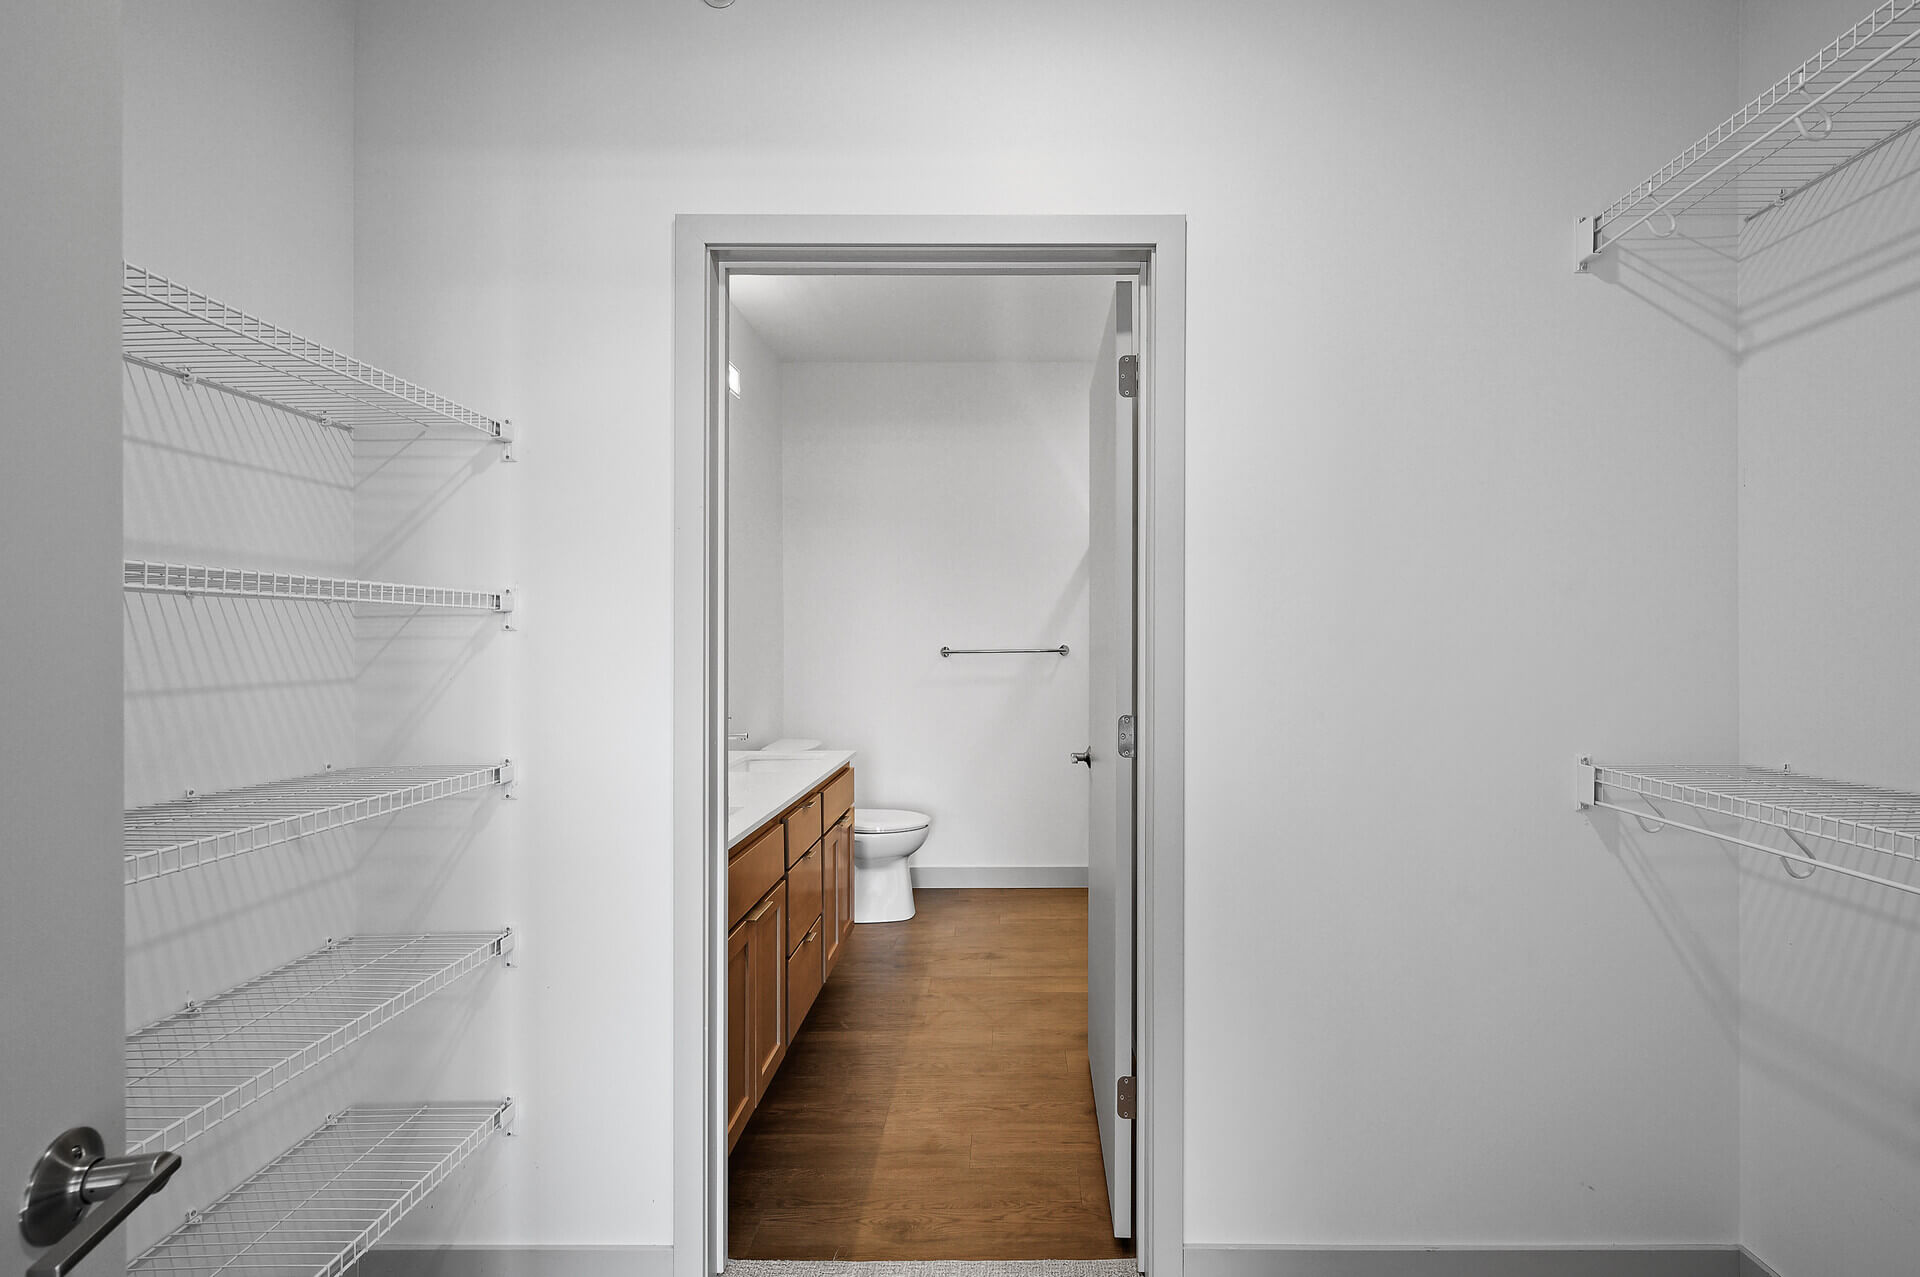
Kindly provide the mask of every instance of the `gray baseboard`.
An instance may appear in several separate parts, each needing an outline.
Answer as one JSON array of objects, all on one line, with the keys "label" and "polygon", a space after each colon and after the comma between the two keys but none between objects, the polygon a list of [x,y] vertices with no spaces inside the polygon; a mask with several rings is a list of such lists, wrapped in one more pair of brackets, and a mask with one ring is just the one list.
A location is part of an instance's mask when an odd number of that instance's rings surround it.
[{"label": "gray baseboard", "polygon": [[1345,1248],[1189,1246],[1186,1250],[1186,1277],[1751,1277],[1742,1251],[1733,1247],[1570,1248]]},{"label": "gray baseboard", "polygon": [[[1187,1246],[1185,1277],[1781,1277],[1748,1252],[1731,1247],[1567,1248],[1331,1248],[1243,1246]],[[355,1277],[673,1277],[671,1246],[565,1247],[394,1246],[377,1248],[360,1261]]]},{"label": "gray baseboard", "polygon": [[673,1251],[671,1246],[594,1247],[590,1246],[550,1246],[522,1247],[407,1245],[375,1248],[358,1263],[354,1277],[673,1277]]},{"label": "gray baseboard", "polygon": [[910,870],[914,889],[984,888],[1087,888],[1087,870],[1085,866],[932,866],[926,867],[912,866]]}]

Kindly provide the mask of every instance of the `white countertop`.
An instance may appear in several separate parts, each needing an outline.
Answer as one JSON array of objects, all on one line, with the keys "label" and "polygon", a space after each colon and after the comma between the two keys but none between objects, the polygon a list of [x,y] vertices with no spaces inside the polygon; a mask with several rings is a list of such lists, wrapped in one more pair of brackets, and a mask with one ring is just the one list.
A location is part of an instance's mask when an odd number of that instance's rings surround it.
[{"label": "white countertop", "polygon": [[729,849],[796,800],[808,793],[852,760],[854,751],[814,750],[786,752],[766,751],[729,751],[727,774],[727,829]]}]

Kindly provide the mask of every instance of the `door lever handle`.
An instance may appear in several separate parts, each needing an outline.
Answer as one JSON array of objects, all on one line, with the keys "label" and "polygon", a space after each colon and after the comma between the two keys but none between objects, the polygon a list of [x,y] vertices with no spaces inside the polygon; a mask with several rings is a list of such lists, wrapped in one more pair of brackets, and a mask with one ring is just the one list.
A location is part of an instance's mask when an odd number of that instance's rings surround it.
[{"label": "door lever handle", "polygon": [[20,1213],[20,1231],[30,1245],[51,1247],[28,1268],[26,1277],[64,1277],[146,1199],[161,1190],[183,1163],[178,1154],[170,1151],[133,1157],[105,1158],[102,1137],[91,1127],[75,1127],[61,1134],[45,1148],[29,1177]]},{"label": "door lever handle", "polygon": [[1090,769],[1092,758],[1090,749],[1086,751],[1076,751],[1071,754],[1071,762],[1078,764],[1086,764]]}]

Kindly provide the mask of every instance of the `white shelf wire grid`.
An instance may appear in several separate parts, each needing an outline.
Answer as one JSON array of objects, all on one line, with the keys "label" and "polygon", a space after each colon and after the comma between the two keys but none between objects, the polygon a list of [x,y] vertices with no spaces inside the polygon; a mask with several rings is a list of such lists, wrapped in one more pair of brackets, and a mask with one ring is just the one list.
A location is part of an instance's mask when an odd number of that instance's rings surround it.
[{"label": "white shelf wire grid", "polygon": [[129,1263],[129,1274],[221,1274],[225,1277],[342,1277],[409,1211],[479,1149],[494,1132],[511,1126],[511,1100],[400,1105],[357,1105],[334,1116],[304,1140]]},{"label": "white shelf wire grid", "polygon": [[1753,220],[1920,123],[1920,0],[1897,0],[1877,6],[1872,13],[1591,220],[1591,255],[1597,255],[1627,236],[1640,231],[1664,238],[1675,234],[1681,218],[1704,215]]},{"label": "white shelf wire grid", "polygon": [[333,943],[202,1003],[197,1003],[128,1037],[126,1045],[126,1119],[130,1155],[180,1147],[491,960],[512,951],[510,930],[482,932],[356,937]]},{"label": "white shelf wire grid", "polygon": [[208,566],[123,560],[123,589],[133,592],[160,593],[478,611],[497,613],[513,611],[511,591],[481,591]]},{"label": "white shelf wire grid", "polygon": [[[1920,794],[1745,765],[1596,766],[1592,766],[1593,791],[1584,801],[1651,821],[1671,824],[1770,854],[1800,868],[1797,878],[1821,869],[1911,894],[1920,892]],[[1677,803],[1786,833],[1792,846],[1778,847],[1668,820],[1658,808],[1626,805],[1600,796],[1610,791],[1612,795]],[[1869,868],[1836,861],[1827,849],[1807,845],[1802,838],[1867,854],[1855,859]]]},{"label": "white shelf wire grid", "polygon": [[123,818],[125,882],[129,885],[290,842],[294,840],[492,785],[511,785],[515,776],[510,761],[490,764],[369,767],[336,770],[127,810]]},{"label": "white shelf wire grid", "polygon": [[248,314],[135,265],[123,265],[122,354],[130,362],[292,412],[324,424],[346,428],[399,427],[418,433],[452,427],[503,443],[511,437],[508,425],[427,391],[407,381]]}]

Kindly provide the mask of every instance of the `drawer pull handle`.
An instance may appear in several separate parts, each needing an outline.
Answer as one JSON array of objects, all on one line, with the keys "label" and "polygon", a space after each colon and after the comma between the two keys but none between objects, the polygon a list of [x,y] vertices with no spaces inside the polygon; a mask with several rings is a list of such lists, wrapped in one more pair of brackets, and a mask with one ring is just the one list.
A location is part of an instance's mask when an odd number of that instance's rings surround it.
[{"label": "drawer pull handle", "polygon": [[821,923],[819,919],[816,919],[806,936],[803,938],[802,945],[811,944],[818,940]]},{"label": "drawer pull handle", "polygon": [[767,897],[753,913],[748,916],[747,922],[758,922],[776,903],[772,892]]}]

